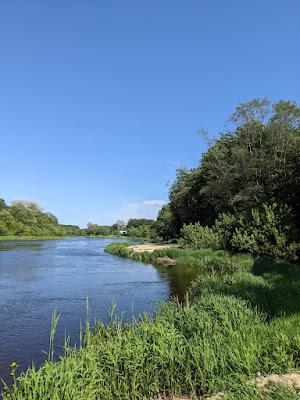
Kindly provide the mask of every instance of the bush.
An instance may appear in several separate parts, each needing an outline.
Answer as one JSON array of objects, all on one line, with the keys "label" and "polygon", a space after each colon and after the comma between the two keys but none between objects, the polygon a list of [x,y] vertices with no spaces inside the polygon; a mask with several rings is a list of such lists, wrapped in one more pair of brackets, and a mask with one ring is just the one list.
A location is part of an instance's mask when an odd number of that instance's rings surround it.
[{"label": "bush", "polygon": [[105,252],[122,257],[127,257],[130,255],[130,251],[129,247],[133,245],[133,243],[129,242],[113,242],[105,247]]},{"label": "bush", "polygon": [[293,260],[297,260],[297,252],[300,248],[300,244],[295,242],[296,232],[292,220],[292,215],[290,209],[285,205],[281,206],[275,203],[269,205],[264,203],[260,208],[252,209],[250,213],[247,217],[240,217],[238,225],[232,237],[231,244],[233,248],[240,250],[246,251],[260,255],[266,255],[277,258],[281,258]]},{"label": "bush", "polygon": [[237,229],[239,225],[239,218],[231,214],[228,214],[224,213],[219,215],[215,222],[214,228],[221,238],[222,248],[230,250],[231,248],[232,250],[232,238]]},{"label": "bush", "polygon": [[182,246],[198,249],[202,248],[223,249],[238,251],[246,251],[258,255],[262,255],[290,260],[295,260],[298,258],[297,254],[300,248],[300,244],[296,242],[297,236],[297,232],[293,223],[293,217],[288,206],[275,203],[271,204],[263,204],[259,207],[251,210],[248,215],[237,217],[231,214],[220,214],[212,228],[204,227],[199,224],[191,225],[184,225],[181,231],[181,238],[179,242]]},{"label": "bush", "polygon": [[209,248],[216,250],[221,249],[221,238],[218,232],[212,228],[202,226],[198,223],[194,224],[184,225],[181,231],[180,235],[179,244],[185,247],[190,247],[194,249]]}]

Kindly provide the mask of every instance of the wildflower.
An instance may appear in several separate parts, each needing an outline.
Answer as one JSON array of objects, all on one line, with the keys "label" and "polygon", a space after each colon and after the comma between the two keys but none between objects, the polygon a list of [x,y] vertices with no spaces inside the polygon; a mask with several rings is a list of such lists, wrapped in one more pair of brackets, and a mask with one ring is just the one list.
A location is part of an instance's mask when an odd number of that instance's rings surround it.
[{"label": "wildflower", "polygon": [[17,364],[14,360],[11,364],[12,369],[13,368],[17,368],[18,365]]}]

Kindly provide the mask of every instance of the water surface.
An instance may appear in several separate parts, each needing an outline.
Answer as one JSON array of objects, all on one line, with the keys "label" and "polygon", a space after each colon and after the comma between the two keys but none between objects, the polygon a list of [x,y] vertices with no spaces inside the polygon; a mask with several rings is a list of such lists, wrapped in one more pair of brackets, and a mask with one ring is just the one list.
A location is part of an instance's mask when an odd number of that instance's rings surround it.
[{"label": "water surface", "polygon": [[108,322],[108,310],[113,300],[117,301],[117,312],[123,314],[124,319],[138,318],[141,312],[152,312],[156,302],[160,300],[167,300],[170,296],[178,295],[181,299],[193,275],[172,267],[157,267],[110,255],[104,252],[104,246],[116,240],[110,239],[75,238],[64,240],[0,242],[0,377],[9,380],[9,364],[15,360],[19,365],[19,371],[24,370],[34,361],[37,366],[46,358],[45,353],[48,349],[49,334],[52,314],[55,309],[61,315],[55,341],[57,352],[62,348],[66,331],[71,338],[72,343],[79,340],[79,331],[80,321],[86,321],[86,300],[88,297],[91,307],[91,315],[101,318],[104,322]]}]

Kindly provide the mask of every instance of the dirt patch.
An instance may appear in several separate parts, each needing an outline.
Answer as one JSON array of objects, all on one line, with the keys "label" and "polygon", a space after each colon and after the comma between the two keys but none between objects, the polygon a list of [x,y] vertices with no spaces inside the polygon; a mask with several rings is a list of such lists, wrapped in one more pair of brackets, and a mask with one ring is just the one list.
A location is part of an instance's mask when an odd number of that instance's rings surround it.
[{"label": "dirt patch", "polygon": [[161,249],[167,249],[177,247],[179,246],[177,244],[173,244],[155,243],[144,243],[146,244],[142,244],[134,245],[129,247],[134,253],[138,253],[147,251],[148,252],[153,252],[154,250]]},{"label": "dirt patch", "polygon": [[[275,383],[284,384],[295,388],[296,389],[300,389],[300,372],[295,372],[281,375],[277,374],[272,374],[265,377],[259,376],[253,381],[250,383],[257,383],[258,387],[264,389],[265,387],[268,392],[267,386],[271,383]],[[165,398],[166,397],[158,397],[158,400],[166,399],[171,400],[193,400],[197,399],[208,400],[222,400],[226,394],[224,391],[221,391],[210,397],[178,397],[174,396]]]},{"label": "dirt patch", "polygon": [[296,389],[300,389],[300,372],[296,372],[287,374],[280,375],[276,374],[272,374],[265,377],[258,377],[256,380],[259,388],[264,387],[268,385],[270,383],[280,383],[289,385],[295,387]]},{"label": "dirt patch", "polygon": [[[259,388],[264,389],[268,392],[268,390],[267,386],[271,383],[275,383],[284,384],[295,388],[296,389],[300,389],[300,372],[292,372],[294,373],[282,374],[283,375],[275,374],[271,374],[267,376],[263,377],[264,376],[257,376],[257,378],[251,383],[256,383]],[[207,400],[220,400],[224,398],[225,394],[225,392],[220,392],[211,397],[208,397]]]}]

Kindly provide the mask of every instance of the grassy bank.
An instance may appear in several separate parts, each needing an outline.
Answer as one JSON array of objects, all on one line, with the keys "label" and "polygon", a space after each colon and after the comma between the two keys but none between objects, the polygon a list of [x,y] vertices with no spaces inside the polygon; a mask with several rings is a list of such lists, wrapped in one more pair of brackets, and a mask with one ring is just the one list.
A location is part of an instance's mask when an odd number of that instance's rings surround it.
[{"label": "grassy bank", "polygon": [[194,250],[177,248],[159,249],[149,252],[148,251],[136,253],[132,251],[131,247],[134,243],[126,242],[119,242],[108,245],[105,250],[111,254],[131,258],[138,261],[155,264],[157,259],[166,256],[172,259],[176,260],[176,264],[185,267],[202,268],[204,271],[212,273],[217,272],[223,273],[228,272],[233,272],[237,270],[250,271],[254,261],[254,257],[250,255],[240,253],[232,256],[229,252],[221,250],[215,251],[208,249]]},{"label": "grassy bank", "polygon": [[6,391],[5,399],[45,399],[58,400],[63,399],[108,399],[133,399],[152,398],[158,395],[196,395],[211,394],[224,389],[236,394],[245,391],[245,381],[254,377],[258,372],[265,374],[272,372],[282,373],[299,367],[300,354],[299,331],[299,317],[275,320],[268,324],[262,314],[250,308],[246,302],[231,296],[208,294],[182,306],[171,302],[160,304],[152,321],[145,315],[140,322],[124,325],[119,322],[112,322],[108,328],[99,323],[93,334],[87,325],[84,345],[78,349],[66,348],[66,355],[57,363],[47,362],[38,370],[30,369],[25,376],[20,378],[10,392]]},{"label": "grassy bank", "polygon": [[268,259],[261,259],[242,254],[234,255],[224,252],[205,250],[196,251],[177,249],[158,250],[151,253],[131,254],[128,243],[114,243],[106,249],[111,253],[151,262],[157,257],[169,255],[184,267],[185,263],[201,269],[201,275],[194,283],[184,304],[172,301],[159,304],[152,319],[145,315],[139,320],[129,325],[113,317],[108,327],[98,322],[92,332],[87,323],[83,343],[77,349],[66,346],[64,355],[58,363],[47,361],[39,370],[31,369],[23,376],[17,379],[13,388],[5,390],[4,399],[32,400],[49,399],[95,400],[152,399],[158,396],[182,395],[191,396],[209,395],[225,390],[225,399],[298,399],[300,394],[296,390],[279,385],[271,386],[267,392],[256,387],[253,380],[257,374],[284,373],[300,368],[300,331],[299,298],[300,286],[299,265],[279,262]]},{"label": "grassy bank", "polygon": [[0,236],[0,242],[3,241],[9,241],[28,240],[61,240],[69,238],[66,236]]}]

